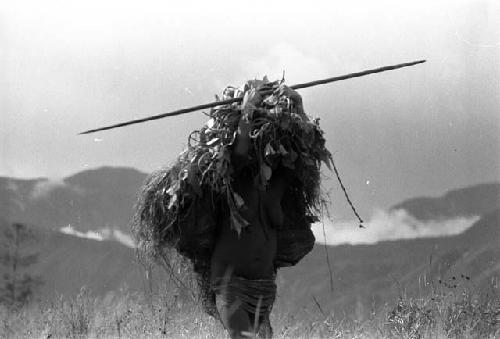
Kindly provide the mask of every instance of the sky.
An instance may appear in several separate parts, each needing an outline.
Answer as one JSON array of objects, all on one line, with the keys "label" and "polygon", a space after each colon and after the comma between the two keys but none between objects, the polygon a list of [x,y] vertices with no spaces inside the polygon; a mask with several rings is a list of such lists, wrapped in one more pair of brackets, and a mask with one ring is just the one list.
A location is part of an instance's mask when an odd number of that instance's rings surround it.
[{"label": "sky", "polygon": [[[77,135],[80,131],[209,102],[228,85],[242,86],[247,80],[267,76],[272,80],[281,79],[284,71],[286,83],[291,84],[426,58],[426,64],[300,91],[308,115],[319,117],[330,150],[351,197],[363,216],[369,217],[390,206],[410,197],[440,195],[448,190],[485,182],[500,181],[500,5],[498,1],[426,0],[422,1],[350,1],[306,2],[166,1],[57,1],[0,3],[0,175],[20,178],[47,177],[57,179],[85,170],[106,165],[132,167],[148,172],[169,164],[186,145],[187,135],[206,121],[206,117],[200,112],[89,135]],[[325,171],[325,190],[331,194],[333,219],[348,219],[352,216],[333,175]]]}]

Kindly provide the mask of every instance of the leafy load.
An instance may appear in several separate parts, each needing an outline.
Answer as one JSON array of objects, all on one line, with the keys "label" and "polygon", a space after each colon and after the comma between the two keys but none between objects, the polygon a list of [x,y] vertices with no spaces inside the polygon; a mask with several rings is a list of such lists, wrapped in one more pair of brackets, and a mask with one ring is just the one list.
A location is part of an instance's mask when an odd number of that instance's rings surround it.
[{"label": "leafy load", "polygon": [[274,172],[280,169],[287,169],[293,176],[291,191],[292,202],[284,203],[285,215],[298,214],[298,218],[290,218],[282,228],[299,229],[292,224],[301,220],[308,226],[320,213],[322,201],[320,191],[320,165],[323,161],[329,168],[332,163],[331,154],[326,148],[323,133],[319,126],[319,119],[311,120],[298,107],[296,98],[292,98],[280,82],[264,81],[249,81],[242,90],[232,87],[225,88],[222,100],[244,96],[245,92],[254,89],[263,95],[263,100],[255,109],[251,121],[250,139],[252,144],[248,154],[248,160],[243,169],[232,163],[232,149],[237,135],[238,123],[242,115],[242,105],[236,103],[217,107],[207,114],[210,119],[201,129],[193,131],[189,136],[187,149],[182,152],[171,167],[162,169],[152,174],[145,183],[139,198],[132,228],[141,253],[151,259],[157,259],[167,254],[169,249],[174,248],[196,264],[207,261],[213,244],[216,220],[221,209],[227,211],[233,228],[239,233],[248,224],[239,212],[245,205],[244,200],[232,188],[233,179],[242,172],[251,179],[258,188],[264,190]]}]

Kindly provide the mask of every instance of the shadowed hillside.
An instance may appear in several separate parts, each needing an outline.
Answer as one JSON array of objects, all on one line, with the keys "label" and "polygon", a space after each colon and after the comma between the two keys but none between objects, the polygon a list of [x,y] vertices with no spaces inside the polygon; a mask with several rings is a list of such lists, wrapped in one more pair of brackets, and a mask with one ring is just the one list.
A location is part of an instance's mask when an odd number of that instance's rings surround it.
[{"label": "shadowed hillside", "polygon": [[[468,231],[458,236],[442,238],[389,241],[371,245],[343,246],[327,247],[333,274],[333,291],[331,290],[329,274],[323,245],[317,244],[311,253],[295,267],[280,270],[278,278],[278,300],[275,308],[281,312],[303,312],[304,318],[309,314],[316,316],[318,311],[314,297],[326,313],[333,313],[338,317],[348,316],[366,317],[371,307],[378,308],[404,292],[414,296],[424,295],[436,288],[446,288],[446,284],[457,284],[461,287],[474,287],[482,290],[488,287],[492,278],[500,276],[499,220],[500,212],[496,211],[480,220]],[[98,241],[79,238],[50,231],[43,231],[38,234],[40,242],[29,250],[40,253],[39,261],[31,273],[42,277],[44,284],[40,291],[43,299],[50,298],[57,294],[76,295],[84,284],[93,294],[102,295],[126,285],[130,291],[145,291],[145,272],[136,260],[134,250],[112,241]],[[162,275],[161,284],[168,280],[168,276]]]},{"label": "shadowed hillside", "polygon": [[[398,204],[394,208],[403,208],[417,217],[435,219],[477,214],[482,216],[472,227],[462,234],[449,237],[386,241],[371,245],[344,245],[327,247],[333,279],[331,284],[324,246],[317,244],[309,255],[295,267],[282,269],[278,277],[279,293],[276,308],[316,314],[320,305],[325,312],[334,312],[338,317],[348,313],[365,317],[371,306],[378,307],[402,292],[411,294],[428,293],[430,289],[458,285],[473,284],[479,288],[485,288],[500,275],[500,237],[498,199],[499,184],[485,184],[453,191],[440,198],[417,198]],[[45,283],[41,289],[43,299],[59,293],[73,295],[85,284],[94,294],[101,295],[127,285],[133,290],[144,289],[144,273],[136,261],[134,250],[114,241],[99,241],[79,238],[57,232],[61,227],[69,224],[77,230],[98,230],[104,227],[118,228],[127,233],[136,194],[146,175],[133,169],[101,168],[96,170],[86,171],[57,182],[44,179],[22,180],[0,178],[0,214],[5,220],[26,222],[37,228],[41,239],[34,248],[41,255],[33,273],[41,276]],[[165,275],[159,280],[165,281]]]},{"label": "shadowed hillside", "polygon": [[485,289],[500,278],[500,209],[484,216],[467,231],[460,235],[440,238],[425,238],[410,240],[387,241],[372,245],[342,245],[327,248],[334,283],[330,286],[330,276],[324,246],[317,244],[311,253],[295,267],[281,270],[279,282],[281,292],[279,302],[282,307],[314,310],[316,306],[314,298],[318,300],[323,309],[331,312],[353,314],[363,308],[365,317],[372,306],[378,307],[402,293],[416,296],[429,293],[435,288],[456,288],[473,286],[478,289]]},{"label": "shadowed hillside", "polygon": [[25,180],[6,178],[0,178],[0,215],[7,219],[31,224],[51,229],[57,229],[69,225],[80,231],[97,230],[104,228],[116,228],[129,233],[128,225],[133,214],[133,208],[138,190],[147,175],[134,169],[124,168],[103,167],[98,169],[85,171],[59,181],[44,179]]},{"label": "shadowed hillside", "polygon": [[[75,295],[79,292],[82,286],[87,286],[93,293],[100,294],[126,286],[134,290],[143,288],[144,270],[137,261],[135,251],[115,241],[98,241],[76,237],[49,230],[41,230],[29,225],[32,230],[34,242],[29,242],[28,247],[22,250],[30,254],[37,254],[38,258],[36,262],[27,273],[34,276],[40,276],[43,283],[38,291],[39,295],[45,298],[50,298],[60,294]],[[0,240],[4,235],[4,229],[10,225],[4,218],[0,223]],[[7,268],[0,266],[0,273]]]},{"label": "shadowed hillside", "polygon": [[403,209],[419,220],[426,221],[431,220],[450,219],[458,217],[480,216],[492,211],[500,207],[500,183],[492,183],[488,184],[483,184],[451,191],[440,197],[433,198],[429,197],[421,197],[407,200],[392,207],[391,210]]}]

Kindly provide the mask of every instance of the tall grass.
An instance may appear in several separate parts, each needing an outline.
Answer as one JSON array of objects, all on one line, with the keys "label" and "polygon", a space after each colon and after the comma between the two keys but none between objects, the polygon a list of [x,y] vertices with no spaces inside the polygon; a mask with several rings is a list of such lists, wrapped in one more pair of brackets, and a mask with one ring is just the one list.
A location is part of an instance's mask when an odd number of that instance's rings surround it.
[{"label": "tall grass", "polygon": [[[158,291],[151,295],[123,290],[100,297],[93,296],[85,288],[75,297],[61,297],[51,302],[40,302],[21,309],[9,309],[0,306],[0,338],[7,338],[225,338],[226,335],[221,325],[203,313],[201,307],[192,302],[183,301],[178,294],[165,291]],[[398,299],[388,303],[384,308],[370,313],[370,317],[361,321],[349,318],[337,319],[331,315],[318,312],[316,319],[305,321],[299,315],[279,313],[279,309],[274,311],[271,318],[276,338],[405,338],[409,339],[442,338],[500,338],[500,298],[496,287],[478,294],[466,289],[460,290],[447,288],[434,290],[431,294],[421,298],[411,298],[402,294]]]}]

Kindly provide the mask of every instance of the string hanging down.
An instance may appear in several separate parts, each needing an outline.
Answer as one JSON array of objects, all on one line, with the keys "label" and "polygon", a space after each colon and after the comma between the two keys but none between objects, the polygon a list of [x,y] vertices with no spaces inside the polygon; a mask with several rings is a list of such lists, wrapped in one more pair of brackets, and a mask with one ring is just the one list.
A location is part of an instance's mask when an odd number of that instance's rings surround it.
[{"label": "string hanging down", "polygon": [[[214,107],[232,104],[241,102],[242,98],[227,99],[229,100],[217,101],[181,109],[170,112],[132,120],[107,126],[81,132],[80,135],[84,134],[88,134],[100,131],[108,130],[145,122],[188,113]],[[294,90],[311,87],[334,82],[365,76],[371,74],[379,73],[424,63],[427,60],[419,60],[417,61],[382,67],[344,75],[328,78],[290,86]]]}]

